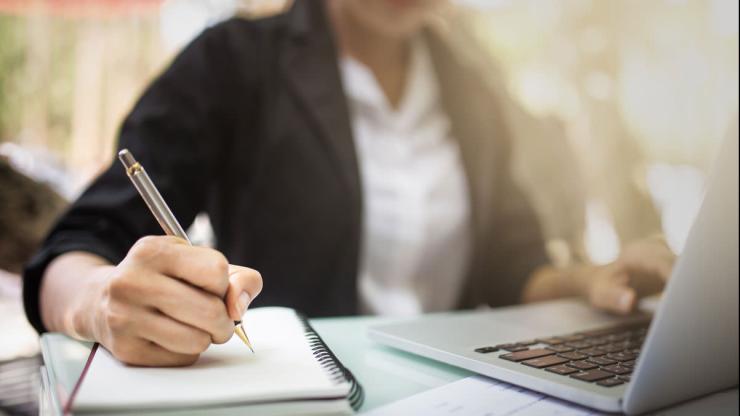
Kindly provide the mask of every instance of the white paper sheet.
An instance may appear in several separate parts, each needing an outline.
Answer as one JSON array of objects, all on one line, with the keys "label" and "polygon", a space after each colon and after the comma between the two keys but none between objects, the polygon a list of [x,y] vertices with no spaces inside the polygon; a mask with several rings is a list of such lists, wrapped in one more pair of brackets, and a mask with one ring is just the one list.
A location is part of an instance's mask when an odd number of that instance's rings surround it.
[{"label": "white paper sheet", "polygon": [[375,409],[362,415],[369,416],[412,415],[441,416],[445,415],[466,416],[533,416],[572,415],[581,416],[602,414],[593,410],[556,399],[496,380],[480,376],[472,376],[398,401]]}]

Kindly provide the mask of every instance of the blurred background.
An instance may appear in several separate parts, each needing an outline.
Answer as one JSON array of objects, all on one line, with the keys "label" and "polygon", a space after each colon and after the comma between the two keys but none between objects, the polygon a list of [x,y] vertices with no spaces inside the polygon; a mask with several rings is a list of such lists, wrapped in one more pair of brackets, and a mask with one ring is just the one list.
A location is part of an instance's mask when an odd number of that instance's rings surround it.
[{"label": "blurred background", "polygon": [[[702,195],[703,182],[721,139],[738,116],[738,2],[734,0],[619,0],[457,0],[439,21],[454,37],[461,55],[482,70],[492,85],[508,95],[504,112],[516,139],[516,175],[530,195],[542,222],[554,262],[566,264],[574,259],[605,263],[615,258],[624,242],[662,232],[671,246],[679,254]],[[0,270],[0,298],[5,298],[0,315],[0,335],[15,342],[0,345],[0,360],[36,352],[36,341],[20,311],[18,271],[57,215],[112,158],[118,127],[142,91],[184,45],[206,27],[234,15],[250,18],[280,11],[286,1],[264,0],[0,0]],[[192,231],[200,242],[210,241],[207,218],[200,217]],[[28,184],[26,195],[13,194],[19,183]]]}]

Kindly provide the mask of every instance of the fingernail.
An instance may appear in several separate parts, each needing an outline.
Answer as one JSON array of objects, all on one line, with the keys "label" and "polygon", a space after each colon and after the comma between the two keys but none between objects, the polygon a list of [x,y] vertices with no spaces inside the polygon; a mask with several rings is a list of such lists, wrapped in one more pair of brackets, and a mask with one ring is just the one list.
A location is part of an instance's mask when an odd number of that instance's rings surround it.
[{"label": "fingernail", "polygon": [[238,311],[240,315],[244,315],[245,312],[248,304],[250,300],[250,296],[247,292],[243,292],[239,295],[238,302]]}]

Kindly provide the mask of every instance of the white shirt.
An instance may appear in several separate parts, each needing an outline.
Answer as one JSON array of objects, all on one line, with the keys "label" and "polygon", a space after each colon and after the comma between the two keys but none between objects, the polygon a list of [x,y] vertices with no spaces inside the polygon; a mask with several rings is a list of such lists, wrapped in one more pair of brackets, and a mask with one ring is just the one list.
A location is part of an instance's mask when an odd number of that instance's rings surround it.
[{"label": "white shirt", "polygon": [[451,125],[442,105],[435,73],[426,45],[419,39],[413,42],[405,91],[397,109],[392,108],[370,70],[358,61],[346,56],[341,58],[340,67],[343,85],[348,99],[363,191],[363,223],[358,287],[361,312],[388,315],[408,315],[454,308],[460,294],[470,254],[470,204],[466,178],[457,142],[451,135]]}]

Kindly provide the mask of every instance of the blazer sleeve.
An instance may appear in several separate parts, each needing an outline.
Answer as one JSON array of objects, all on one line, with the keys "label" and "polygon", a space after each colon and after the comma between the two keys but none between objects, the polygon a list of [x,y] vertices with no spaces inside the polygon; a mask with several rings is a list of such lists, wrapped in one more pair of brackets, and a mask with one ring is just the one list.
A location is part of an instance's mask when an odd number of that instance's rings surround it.
[{"label": "blazer sleeve", "polygon": [[520,303],[522,298],[523,290],[529,278],[536,269],[550,263],[538,218],[526,195],[516,183],[510,172],[503,174],[496,193],[497,207],[492,223],[489,235],[488,253],[490,253],[489,276],[487,283],[488,303],[497,306]]},{"label": "blazer sleeve", "polygon": [[[215,162],[219,157],[230,121],[228,110],[233,100],[228,94],[240,88],[226,83],[235,81],[228,72],[229,58],[221,30],[215,27],[205,31],[181,52],[172,63],[146,90],[124,122],[120,131],[118,148],[128,148],[143,165],[182,225],[187,228],[197,214],[203,210],[209,186],[218,173]],[[48,264],[59,255],[72,251],[85,251],[101,256],[114,264],[120,262],[135,241],[144,235],[162,235],[162,231],[128,178],[115,156],[110,165],[92,183],[61,218],[49,234],[40,251],[34,256],[24,272],[24,305],[28,320],[40,333],[45,331],[39,308],[39,292],[43,275]]]}]

